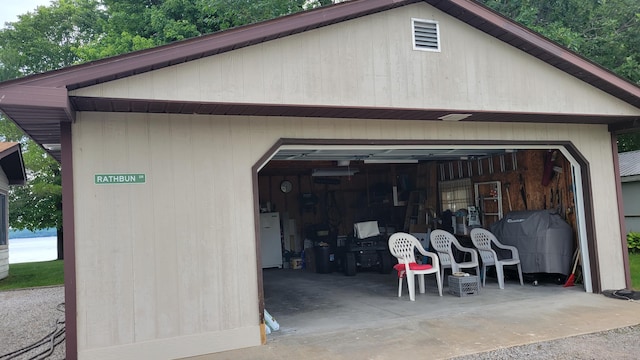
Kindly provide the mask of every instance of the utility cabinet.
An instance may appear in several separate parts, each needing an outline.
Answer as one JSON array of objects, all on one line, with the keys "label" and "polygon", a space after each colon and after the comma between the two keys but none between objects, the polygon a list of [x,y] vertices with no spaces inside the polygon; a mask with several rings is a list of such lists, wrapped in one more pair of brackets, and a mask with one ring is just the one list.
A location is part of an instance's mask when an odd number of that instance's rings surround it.
[{"label": "utility cabinet", "polygon": [[476,206],[479,210],[482,221],[482,226],[486,228],[503,217],[501,182],[499,181],[490,181],[486,182],[479,182],[474,184],[475,200]]}]

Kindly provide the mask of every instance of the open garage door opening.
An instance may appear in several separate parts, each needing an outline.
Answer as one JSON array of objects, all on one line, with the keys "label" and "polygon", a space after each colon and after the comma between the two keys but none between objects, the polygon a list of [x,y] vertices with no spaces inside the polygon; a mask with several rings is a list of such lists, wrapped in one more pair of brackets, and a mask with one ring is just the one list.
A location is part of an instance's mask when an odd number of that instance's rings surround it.
[{"label": "open garage door opening", "polygon": [[[455,235],[462,244],[473,247],[468,234],[473,227],[481,227],[501,234],[503,242],[520,248],[526,286],[543,283],[549,287],[563,288],[578,258],[576,289],[593,292],[589,257],[577,254],[589,254],[583,188],[583,165],[573,149],[558,145],[409,145],[327,145],[287,144],[279,147],[258,172],[260,235],[259,244],[264,285],[264,305],[267,309],[282,307],[270,303],[270,291],[287,291],[298,276],[283,281],[279,274],[311,273],[318,283],[308,282],[305,286],[322,288],[324,282],[351,281],[354,287],[361,286],[365,278],[374,283],[363,295],[397,296],[397,279],[392,267],[397,261],[388,253],[387,238],[395,232],[406,232],[418,237],[426,249],[430,247],[429,235],[435,229],[443,229]],[[312,308],[323,300],[306,297],[307,303],[287,303],[289,307],[304,306]],[[536,230],[512,228],[523,219],[536,222]],[[507,273],[507,287],[520,287],[517,276]],[[488,272],[487,284],[497,283],[494,273]],[[274,281],[282,289],[276,290],[269,281]],[[359,231],[367,231],[369,236],[359,236]],[[511,214],[520,220],[508,219]],[[569,243],[561,246],[557,242]]]}]

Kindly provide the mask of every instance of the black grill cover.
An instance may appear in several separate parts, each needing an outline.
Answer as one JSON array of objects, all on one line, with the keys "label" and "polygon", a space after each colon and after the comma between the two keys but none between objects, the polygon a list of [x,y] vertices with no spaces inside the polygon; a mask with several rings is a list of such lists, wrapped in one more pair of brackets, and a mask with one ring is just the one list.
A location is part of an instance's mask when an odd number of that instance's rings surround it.
[{"label": "black grill cover", "polygon": [[515,246],[519,253],[523,273],[545,273],[569,275],[571,271],[574,242],[573,241],[573,232],[571,226],[558,215],[547,210],[537,211],[518,211],[509,213],[499,221],[491,225],[491,231],[502,244]]}]

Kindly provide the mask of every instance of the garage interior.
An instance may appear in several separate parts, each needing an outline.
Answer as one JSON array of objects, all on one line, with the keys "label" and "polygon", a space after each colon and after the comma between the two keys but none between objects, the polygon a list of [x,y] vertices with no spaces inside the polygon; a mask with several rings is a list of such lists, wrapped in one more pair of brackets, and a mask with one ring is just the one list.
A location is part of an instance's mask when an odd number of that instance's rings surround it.
[{"label": "garage interior", "polygon": [[[385,245],[389,235],[401,231],[413,234],[428,248],[430,231],[441,228],[453,233],[463,245],[470,245],[469,230],[478,226],[489,229],[510,212],[543,211],[555,214],[570,226],[574,251],[579,247],[579,219],[576,215],[576,186],[574,182],[574,166],[559,148],[542,147],[518,148],[495,148],[484,146],[447,148],[410,146],[351,147],[339,146],[282,146],[258,172],[260,219],[277,214],[279,229],[269,235],[262,227],[271,220],[260,221],[261,232],[260,249],[264,298],[264,306],[282,325],[280,334],[324,331],[379,319],[395,319],[424,313],[424,307],[407,306],[409,299],[405,281],[402,298],[397,298],[398,278],[378,255],[358,258],[355,272],[349,273],[345,252],[355,242],[354,223],[376,221],[379,229],[378,242],[363,242],[354,248],[357,252],[368,246],[375,247]],[[507,272],[505,290],[500,290],[493,273],[489,269],[485,287],[476,295],[459,300],[461,305],[480,300],[488,304],[543,297],[548,298],[561,289],[572,269],[570,265],[564,274],[525,273],[525,287],[520,287],[515,273]],[[431,308],[435,317],[462,310],[450,302],[452,295],[447,292],[448,283],[445,275],[442,299],[438,296],[434,276],[427,276],[426,294],[416,294],[416,302],[439,304]],[[576,285],[571,292],[585,291],[581,268],[578,264]]]}]

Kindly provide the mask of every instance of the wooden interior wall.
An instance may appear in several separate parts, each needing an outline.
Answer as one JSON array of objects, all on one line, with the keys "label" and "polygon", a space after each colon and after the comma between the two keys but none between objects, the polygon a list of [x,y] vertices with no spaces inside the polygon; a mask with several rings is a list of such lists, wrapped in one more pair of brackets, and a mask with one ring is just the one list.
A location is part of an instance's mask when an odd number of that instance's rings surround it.
[{"label": "wooden interior wall", "polygon": [[[470,177],[473,183],[496,181],[501,181],[502,202],[503,214],[513,211],[554,209],[576,230],[576,223],[574,207],[574,195],[570,162],[559,151],[539,150],[516,151],[513,156],[507,153],[503,158],[495,156],[477,160],[444,163],[440,166],[438,179],[447,180]],[[543,178],[545,174],[545,165],[548,161],[547,176],[548,181],[543,186]]]},{"label": "wooden interior wall", "polygon": [[[408,192],[416,186],[416,165],[369,167],[357,166],[361,170],[353,176],[322,178],[316,178],[306,175],[258,176],[261,212],[267,210],[279,212],[283,218],[294,219],[296,230],[296,240],[300,246],[305,236],[305,230],[314,225],[327,224],[336,229],[338,236],[349,235],[352,231],[354,222],[369,220],[378,220],[380,226],[388,227],[388,231],[402,230],[406,211],[406,206],[394,206],[393,186],[398,187],[398,199],[405,202],[408,198]],[[292,182],[293,190],[287,194],[280,191],[280,183],[285,180]],[[315,198],[315,205],[306,203],[313,203]],[[311,194],[305,198],[305,194]]]},{"label": "wooden interior wall", "polygon": [[[410,191],[424,190],[426,197],[423,209],[432,209],[439,215],[438,181],[471,178],[472,182],[501,181],[503,212],[526,210],[557,209],[575,230],[575,219],[570,163],[557,151],[551,169],[553,176],[546,186],[542,184],[548,150],[527,150],[504,155],[466,161],[376,166],[378,167],[356,166],[361,171],[350,177],[315,178],[308,175],[259,175],[259,189],[261,209],[279,212],[285,225],[288,219],[293,219],[295,226],[295,242],[298,249],[302,249],[306,229],[315,225],[326,224],[336,229],[338,236],[350,235],[355,221],[378,220],[380,225],[390,231],[409,231],[404,228]],[[287,194],[279,190],[282,180],[292,181],[293,190]],[[306,206],[302,194],[313,194],[316,204]],[[393,186],[397,187],[400,206],[394,206]]]}]

